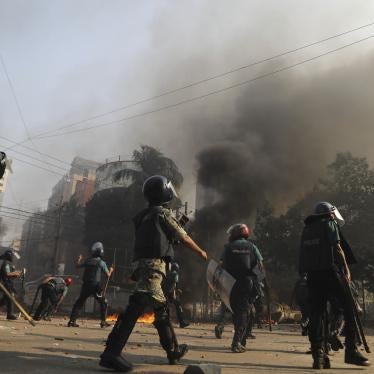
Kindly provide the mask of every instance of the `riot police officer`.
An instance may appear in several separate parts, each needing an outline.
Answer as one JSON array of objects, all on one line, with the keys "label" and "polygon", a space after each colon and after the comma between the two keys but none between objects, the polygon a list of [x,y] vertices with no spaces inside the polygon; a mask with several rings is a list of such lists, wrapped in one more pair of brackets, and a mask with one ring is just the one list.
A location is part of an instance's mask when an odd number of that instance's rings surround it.
[{"label": "riot police officer", "polygon": [[[11,249],[7,249],[4,253],[0,258],[3,262],[0,269],[0,279],[3,284],[8,291],[14,296],[16,292],[15,286],[13,280],[22,276],[22,271],[16,270],[13,263],[14,259],[19,259],[20,257],[17,252]],[[6,304],[7,316],[7,320],[16,320],[17,316],[13,314],[13,304],[11,300],[4,294],[0,302],[0,306]]]},{"label": "riot police officer", "polygon": [[126,310],[118,316],[117,322],[108,337],[105,349],[101,356],[100,365],[104,367],[124,372],[131,371],[132,365],[121,354],[139,317],[148,309],[153,309],[155,316],[154,326],[157,330],[160,340],[160,344],[165,351],[170,364],[175,364],[187,353],[187,346],[178,344],[170,319],[167,301],[162,289],[162,284],[166,275],[166,265],[173,257],[173,243],[180,242],[206,260],[208,255],[191,239],[173,216],[167,207],[167,203],[171,201],[176,194],[173,185],[165,177],[157,175],[148,178],[143,184],[143,193],[150,206],[142,211],[134,218],[135,230],[134,259],[134,268],[133,279],[136,283],[135,290],[130,297]]},{"label": "riot police officer", "polygon": [[107,265],[102,258],[104,254],[104,248],[102,242],[95,242],[91,248],[91,257],[82,262],[82,256],[79,256],[77,264],[77,268],[84,268],[83,283],[80,295],[73,307],[68,325],[68,327],[80,327],[76,322],[79,312],[88,298],[93,296],[100,305],[100,315],[101,319],[100,326],[103,328],[110,325],[106,322],[107,304],[105,297],[102,293],[101,278],[101,273],[105,273],[107,277],[110,277],[113,271],[113,268],[108,269]]},{"label": "riot police officer", "polygon": [[175,308],[177,317],[179,324],[179,328],[184,328],[189,326],[189,324],[184,318],[183,308],[180,299],[181,291],[179,288],[179,266],[177,262],[172,262],[171,265],[170,271],[167,271],[166,277],[165,281],[163,285],[163,290],[169,304],[169,305],[173,304]]},{"label": "riot police officer", "polygon": [[42,318],[50,318],[51,314],[55,311],[62,302],[66,295],[69,287],[72,283],[72,277],[66,277],[65,279],[61,277],[47,277],[43,282],[38,288],[36,296],[41,290],[41,300],[38,306],[34,315],[34,320],[38,321]]},{"label": "riot police officer", "polygon": [[230,301],[231,307],[233,311],[234,334],[231,347],[231,351],[235,353],[241,353],[245,352],[250,307],[257,295],[256,290],[257,277],[254,271],[257,267],[261,267],[262,259],[258,249],[252,242],[248,240],[250,233],[248,225],[241,223],[231,226],[228,230],[229,240],[224,249],[223,259],[223,266],[236,280],[231,292]]},{"label": "riot police officer", "polygon": [[352,280],[348,264],[356,263],[352,250],[342,235],[338,221],[344,223],[343,219],[337,208],[328,202],[320,202],[316,206],[313,214],[306,218],[301,240],[299,264],[299,274],[306,273],[309,299],[309,310],[310,314],[309,337],[313,358],[313,369],[330,368],[330,363],[327,353],[323,349],[323,319],[326,312],[326,306],[328,301],[338,300],[343,309],[346,324],[345,353],[345,363],[368,367],[369,361],[357,349],[355,342],[355,324],[353,311],[350,306],[341,281],[345,277],[348,281]]}]

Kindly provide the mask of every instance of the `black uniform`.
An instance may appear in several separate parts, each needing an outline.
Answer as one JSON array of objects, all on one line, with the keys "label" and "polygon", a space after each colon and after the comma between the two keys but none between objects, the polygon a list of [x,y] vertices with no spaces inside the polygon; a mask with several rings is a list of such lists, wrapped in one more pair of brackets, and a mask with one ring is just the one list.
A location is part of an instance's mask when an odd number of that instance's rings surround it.
[{"label": "black uniform", "polygon": [[[15,271],[15,267],[13,263],[8,259],[4,259],[0,269],[0,277],[1,281],[5,287],[12,295],[16,295],[16,291],[13,280],[12,278],[8,276],[8,273],[14,272]],[[13,304],[11,300],[4,294],[0,300],[0,306],[6,305],[7,317],[9,319],[13,319],[15,318],[13,314]]]},{"label": "black uniform", "polygon": [[69,324],[74,325],[79,313],[87,299],[92,296],[96,299],[100,306],[100,316],[102,325],[106,323],[106,319],[107,307],[108,305],[106,300],[102,293],[101,276],[102,272],[108,274],[109,271],[105,262],[99,257],[92,257],[87,259],[81,264],[78,266],[84,268],[83,283],[80,295],[74,305],[71,313],[70,320]]},{"label": "black uniform", "polygon": [[42,292],[40,304],[36,310],[34,317],[35,320],[39,320],[44,317],[48,314],[52,313],[53,309],[56,308],[61,298],[67,294],[68,288],[63,278],[59,277],[55,277],[46,282],[39,286],[39,290]]},{"label": "black uniform", "polygon": [[254,267],[259,263],[254,244],[245,239],[238,239],[226,244],[223,257],[223,267],[237,280],[232,290],[230,302],[233,312],[233,320],[235,332],[232,343],[232,349],[240,345],[245,346],[247,329],[249,320],[249,312],[252,301],[255,296],[255,289],[254,285],[257,280],[257,278],[253,272]]},{"label": "black uniform", "polygon": [[133,275],[136,284],[135,291],[130,297],[126,311],[120,314],[114,327],[108,338],[106,348],[101,357],[101,365],[114,368],[112,359],[119,357],[139,317],[151,308],[155,314],[155,326],[159,335],[161,345],[166,352],[170,363],[174,363],[185,353],[186,347],[178,344],[173,328],[170,321],[168,305],[161,286],[166,276],[166,262],[173,258],[173,252],[172,243],[179,240],[186,233],[172,216],[170,210],[160,206],[152,206],[140,212],[134,219],[135,229],[135,237],[134,260],[136,269]]},{"label": "black uniform", "polygon": [[345,254],[348,264],[356,263],[355,259],[349,246],[342,236],[338,224],[329,216],[310,216],[305,221],[305,227],[302,235],[301,244],[299,270],[300,274],[307,273],[307,283],[309,299],[310,327],[309,325],[309,339],[311,343],[312,353],[317,354],[323,349],[323,318],[326,311],[328,301],[333,304],[338,300],[344,312],[344,317],[346,324],[346,336],[345,340],[346,350],[355,350],[355,340],[354,317],[352,309],[349,306],[348,300],[341,283],[341,278],[343,274],[342,266],[338,262],[338,257],[336,251],[337,244],[340,244]]}]

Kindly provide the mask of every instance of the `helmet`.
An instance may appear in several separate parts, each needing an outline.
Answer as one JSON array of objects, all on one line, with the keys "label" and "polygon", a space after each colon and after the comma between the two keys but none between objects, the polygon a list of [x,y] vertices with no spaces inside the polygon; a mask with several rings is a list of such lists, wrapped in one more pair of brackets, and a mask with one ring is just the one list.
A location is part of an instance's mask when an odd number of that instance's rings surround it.
[{"label": "helmet", "polygon": [[94,257],[102,257],[104,254],[104,247],[102,243],[100,242],[96,242],[92,245],[91,250],[91,255]]},{"label": "helmet", "polygon": [[5,259],[9,261],[13,261],[15,257],[15,259],[20,259],[20,255],[15,251],[11,249],[7,249],[2,256]]},{"label": "helmet", "polygon": [[180,269],[180,268],[177,262],[173,262],[171,265],[171,271],[176,271],[177,273]]},{"label": "helmet", "polygon": [[177,197],[177,194],[171,181],[168,181],[166,177],[158,175],[154,175],[146,179],[143,185],[143,189],[142,190],[145,197],[148,202],[153,205],[161,205],[170,201],[175,197]]},{"label": "helmet", "polygon": [[0,179],[2,178],[5,172],[6,166],[6,154],[4,152],[0,152]]},{"label": "helmet", "polygon": [[65,281],[66,286],[70,287],[69,286],[73,283],[73,281],[72,277],[68,276],[70,277],[66,277],[64,281]]},{"label": "helmet", "polygon": [[320,202],[315,206],[314,211],[314,215],[324,215],[333,214],[337,221],[343,225],[344,223],[344,219],[337,208],[335,206],[328,202]]},{"label": "helmet", "polygon": [[250,234],[250,230],[248,226],[247,225],[243,223],[238,223],[240,224],[235,224],[231,226],[230,227],[227,231],[227,233],[229,236],[229,241],[233,241],[241,238],[248,239]]}]

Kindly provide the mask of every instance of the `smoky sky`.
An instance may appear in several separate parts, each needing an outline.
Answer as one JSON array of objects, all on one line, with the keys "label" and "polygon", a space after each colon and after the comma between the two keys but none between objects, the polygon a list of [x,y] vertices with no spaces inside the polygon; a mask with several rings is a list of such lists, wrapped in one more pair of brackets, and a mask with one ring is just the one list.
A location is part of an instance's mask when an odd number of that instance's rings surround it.
[{"label": "smoky sky", "polygon": [[311,75],[292,74],[259,84],[244,91],[237,99],[234,118],[230,122],[217,120],[209,125],[217,131],[222,128],[227,130],[221,140],[208,145],[197,154],[198,182],[203,186],[215,192],[217,196],[215,203],[201,211],[200,222],[209,222],[210,229],[222,233],[233,223],[243,221],[252,223],[257,208],[261,208],[267,200],[277,212],[281,212],[305,193],[311,190],[319,178],[323,177],[328,163],[332,160],[336,153],[349,150],[358,155],[367,155],[368,137],[372,139],[373,131],[374,110],[372,103],[374,89],[371,83],[374,72],[373,63],[373,54],[368,54],[341,68],[332,68],[326,71]]},{"label": "smoky sky", "polygon": [[[34,135],[40,131],[79,121],[161,93],[343,31],[371,22],[373,3],[366,2],[358,7],[355,0],[311,1],[255,1],[193,0],[176,2],[165,0],[136,2],[85,0],[76,1],[0,0],[0,52],[5,62],[30,133]],[[374,160],[371,120],[372,75],[372,42],[367,42],[256,83],[130,121],[85,132],[33,141],[38,149],[69,163],[76,155],[99,162],[120,155],[128,158],[134,149],[143,144],[154,146],[176,162],[186,179],[181,194],[193,208],[197,177],[218,191],[227,207],[230,196],[241,194],[245,203],[233,202],[231,220],[244,219],[265,197],[280,206],[286,206],[304,192],[338,150],[349,150]],[[353,35],[349,35],[252,69],[245,69],[235,74],[90,121],[82,126],[108,122],[173,103],[239,82],[370,34],[374,30],[366,29]],[[7,205],[31,209],[45,205],[53,186],[60,177],[16,160],[5,199]],[[25,130],[20,120],[4,71],[0,71],[0,135],[16,140],[25,139]],[[235,187],[220,180],[242,178],[242,184]],[[209,171],[213,162],[219,174],[214,176]],[[9,156],[24,158],[9,151]]]}]

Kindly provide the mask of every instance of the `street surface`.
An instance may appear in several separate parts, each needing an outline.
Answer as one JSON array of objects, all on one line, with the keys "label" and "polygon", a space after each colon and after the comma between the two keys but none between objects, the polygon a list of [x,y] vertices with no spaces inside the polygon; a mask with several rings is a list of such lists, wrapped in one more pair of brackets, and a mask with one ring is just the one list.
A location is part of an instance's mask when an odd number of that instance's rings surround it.
[{"label": "street surface", "polygon": [[[152,325],[137,324],[126,350],[126,357],[135,364],[135,373],[183,373],[186,365],[194,363],[212,363],[220,365],[223,373],[248,373],[259,374],[272,373],[276,374],[313,373],[317,371],[310,369],[312,356],[305,354],[308,348],[307,338],[301,337],[297,325],[276,326],[272,333],[265,330],[254,330],[258,339],[249,341],[249,351],[243,354],[232,354],[229,350],[232,334],[232,325],[226,328],[223,339],[217,340],[213,333],[213,324],[194,324],[186,329],[175,328],[180,343],[187,343],[191,349],[180,366],[168,366],[164,351],[159,347],[156,331]],[[25,373],[30,374],[53,373],[78,373],[82,374],[108,372],[98,366],[98,358],[110,329],[100,329],[97,321],[80,321],[81,328],[67,328],[65,319],[57,319],[52,322],[40,322],[35,328],[22,320],[10,322],[1,319],[0,324],[0,373]],[[360,368],[343,364],[343,352],[331,356],[333,370],[323,370],[323,374],[338,373],[374,373],[374,368]],[[368,336],[369,344],[374,347],[374,337]]]}]

